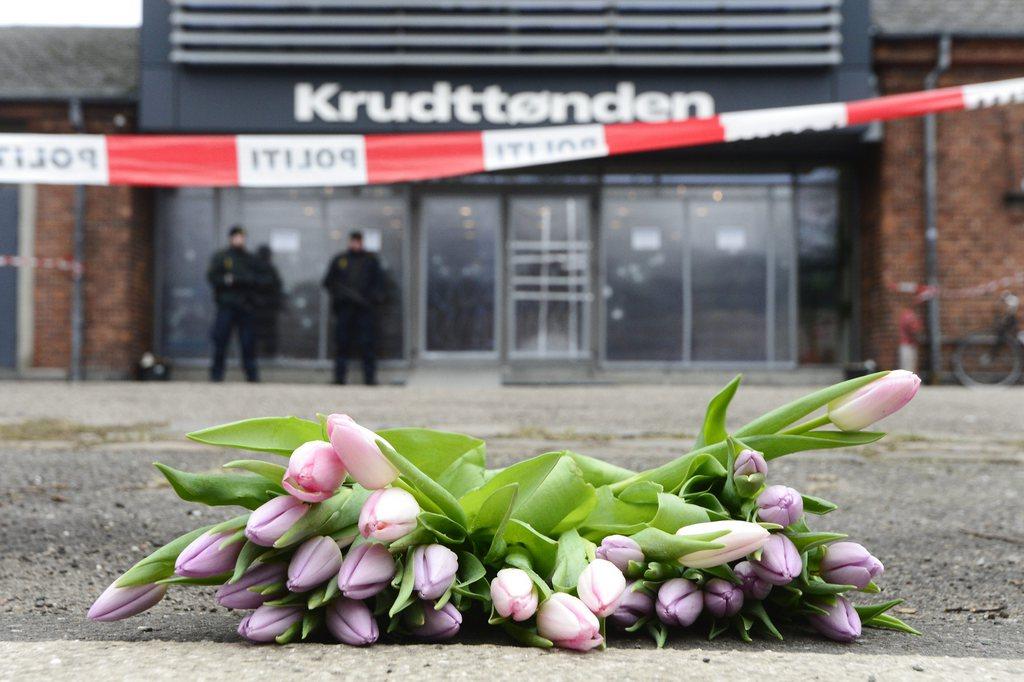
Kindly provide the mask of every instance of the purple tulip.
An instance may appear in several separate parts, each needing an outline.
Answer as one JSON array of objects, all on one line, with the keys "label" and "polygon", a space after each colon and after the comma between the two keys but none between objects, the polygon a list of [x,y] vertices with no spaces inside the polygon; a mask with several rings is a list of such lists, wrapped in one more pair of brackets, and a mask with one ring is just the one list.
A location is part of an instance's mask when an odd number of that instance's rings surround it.
[{"label": "purple tulip", "polygon": [[294,625],[302,620],[304,609],[299,606],[274,606],[262,605],[254,611],[243,618],[238,628],[238,634],[251,641],[264,643],[273,641],[278,637],[286,632]]},{"label": "purple tulip", "polygon": [[803,501],[799,492],[792,488],[781,485],[775,485],[767,488],[757,497],[758,515],[761,520],[770,523],[774,523],[785,527],[793,524],[803,516]]},{"label": "purple tulip", "polygon": [[376,543],[366,543],[353,548],[344,559],[338,573],[338,583],[342,593],[351,599],[364,599],[375,595],[384,589],[396,574],[396,565],[391,555],[384,546]]},{"label": "purple tulip", "polygon": [[628,571],[629,562],[633,561],[641,564],[645,562],[645,557],[638,543],[629,537],[618,535],[610,535],[603,539],[600,546],[596,550],[596,557],[611,562],[624,574]]},{"label": "purple tulip", "polygon": [[767,471],[767,465],[763,453],[749,449],[743,449],[737,456],[734,462],[733,472],[735,476],[749,476],[757,474],[766,475]]},{"label": "purple tulip", "polygon": [[241,538],[224,545],[236,533],[228,531],[220,533],[206,532],[194,540],[180,553],[175,562],[175,575],[193,578],[207,578],[217,576],[233,570],[244,542]]},{"label": "purple tulip", "polygon": [[520,622],[533,616],[538,606],[538,596],[536,587],[528,574],[523,570],[516,568],[505,568],[498,571],[490,586],[490,593],[495,612],[503,618],[512,618],[515,622]]},{"label": "purple tulip", "polygon": [[363,646],[375,643],[379,637],[379,629],[371,611],[363,602],[342,597],[332,602],[326,609],[326,625],[331,634],[338,640],[344,643],[355,646]]},{"label": "purple tulip", "polygon": [[414,587],[422,600],[434,600],[439,598],[452,586],[459,566],[457,556],[451,549],[439,544],[417,546],[413,553],[412,559],[414,567]]},{"label": "purple tulip", "polygon": [[538,609],[536,620],[539,634],[561,648],[582,651],[587,651],[601,645],[604,640],[600,632],[600,624],[597,618],[580,599],[565,593],[556,592],[543,602]]},{"label": "purple tulip", "polygon": [[418,638],[430,641],[438,641],[452,638],[458,633],[462,622],[462,614],[450,603],[445,604],[441,609],[435,609],[433,602],[423,601],[421,605],[423,613],[424,623],[410,628],[411,633]]},{"label": "purple tulip", "polygon": [[596,559],[587,565],[578,577],[577,592],[578,596],[596,616],[603,618],[612,614],[618,607],[626,588],[625,578],[620,570],[609,561],[602,559]]},{"label": "purple tulip", "polygon": [[655,609],[659,619],[667,625],[686,627],[693,624],[700,615],[703,608],[703,597],[699,588],[694,582],[682,578],[670,579],[662,584],[658,591]]},{"label": "purple tulip", "polygon": [[255,544],[266,547],[271,547],[307,513],[310,507],[292,495],[281,495],[273,498],[259,507],[251,513],[246,525],[245,532],[246,537]]},{"label": "purple tulip", "polygon": [[820,568],[822,577],[831,584],[853,585],[860,589],[866,588],[868,584],[883,573],[884,569],[882,563],[860,544],[852,542],[838,542],[827,547]]},{"label": "purple tulip", "polygon": [[741,561],[733,567],[733,572],[741,581],[741,588],[746,599],[757,600],[761,600],[765,599],[772,589],[772,585],[761,578],[756,572],[753,565],[750,561]]},{"label": "purple tulip", "polygon": [[744,595],[741,588],[726,580],[715,578],[705,584],[703,597],[705,606],[710,614],[716,618],[723,618],[735,615],[743,607]]},{"label": "purple tulip", "polygon": [[305,502],[312,503],[321,502],[332,497],[345,478],[346,470],[334,448],[330,443],[323,441],[309,441],[296,448],[290,457],[286,473],[282,481],[282,486],[292,495]]},{"label": "purple tulip", "polygon": [[251,567],[234,583],[226,583],[219,588],[216,594],[216,600],[222,606],[234,609],[253,609],[257,608],[273,596],[264,595],[249,589],[283,583],[287,572],[287,565],[283,563],[258,563]]},{"label": "purple tulip", "polygon": [[165,596],[167,589],[166,584],[147,584],[130,587],[117,587],[116,582],[109,586],[96,600],[89,609],[87,616],[91,620],[101,622],[110,622],[127,618],[136,615],[149,609],[157,603]]},{"label": "purple tulip", "polygon": [[821,607],[827,611],[827,615],[816,614],[809,616],[810,623],[820,633],[831,639],[842,642],[852,642],[860,636],[862,629],[860,617],[851,603],[845,598],[837,595],[835,604]]},{"label": "purple tulip", "polygon": [[355,422],[349,415],[333,414],[327,418],[326,427],[329,440],[351,477],[365,488],[374,490],[383,488],[393,482],[398,476],[398,472],[394,467],[383,455],[377,445],[377,440],[385,440],[378,435]]},{"label": "purple tulip", "polygon": [[913,373],[905,370],[895,370],[857,390],[837,398],[828,404],[828,414],[830,421],[843,431],[859,431],[903,408],[917,394],[921,381],[919,377]]},{"label": "purple tulip", "polygon": [[418,516],[421,510],[415,498],[405,490],[398,488],[385,488],[373,492],[365,502],[361,509],[358,521],[359,530],[364,538],[370,538],[383,542],[390,542],[406,535],[416,529]]},{"label": "purple tulip", "polygon": [[298,593],[309,591],[333,577],[338,573],[342,563],[342,553],[336,541],[329,537],[323,536],[316,536],[307,540],[297,549],[288,566],[287,590]]},{"label": "purple tulip", "polygon": [[655,608],[654,600],[647,590],[640,588],[637,580],[629,584],[617,609],[608,617],[612,622],[624,629],[636,624],[640,619],[652,616]]},{"label": "purple tulip", "polygon": [[771,536],[763,548],[760,560],[751,561],[754,572],[765,582],[779,586],[788,584],[801,574],[803,564],[799,551],[790,539],[784,535],[777,533]]}]

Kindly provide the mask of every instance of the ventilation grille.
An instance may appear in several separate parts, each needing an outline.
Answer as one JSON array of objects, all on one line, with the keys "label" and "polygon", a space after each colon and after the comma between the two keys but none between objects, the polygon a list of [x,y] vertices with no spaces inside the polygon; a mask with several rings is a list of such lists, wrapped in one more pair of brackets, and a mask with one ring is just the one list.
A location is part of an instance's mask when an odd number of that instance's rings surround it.
[{"label": "ventilation grille", "polygon": [[230,65],[528,67],[762,67],[834,65],[840,63],[840,0],[392,0],[172,0],[172,61],[185,64]]}]

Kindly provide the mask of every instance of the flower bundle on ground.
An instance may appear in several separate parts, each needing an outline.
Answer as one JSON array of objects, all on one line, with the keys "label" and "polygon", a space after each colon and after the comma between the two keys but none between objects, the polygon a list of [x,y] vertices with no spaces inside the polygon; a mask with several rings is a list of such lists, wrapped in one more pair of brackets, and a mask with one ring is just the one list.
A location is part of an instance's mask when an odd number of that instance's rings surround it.
[{"label": "flower bundle on ground", "polygon": [[417,428],[370,431],[345,415],[251,419],[189,434],[196,442],[288,456],[286,466],[253,458],[230,461],[223,467],[243,471],[196,475],[156,464],[180,498],[213,506],[239,506],[252,511],[181,536],[136,564],[99,597],[88,613],[96,621],[112,621],[140,613],[160,601],[170,586],[219,585],[215,598],[221,606],[246,611],[237,631],[250,641],[285,643],[314,636],[359,646],[393,633],[431,642],[456,636],[466,615],[498,627],[519,643],[584,651],[605,646],[608,624],[621,631],[647,633],[661,646],[674,628],[701,628],[711,639],[728,631],[747,641],[756,633],[782,639],[779,626],[804,625],[843,643],[860,637],[862,626],[916,632],[886,612],[900,601],[853,605],[850,593],[876,593],[884,565],[865,548],[838,533],[812,531],[806,516],[826,514],[836,506],[772,480],[769,462],[791,452],[867,445],[885,434],[863,430],[908,403],[921,382],[910,372],[893,371],[857,378],[814,393],[768,413],[730,433],[726,428],[726,410],[738,387],[739,376],[711,400],[694,449],[654,469],[637,473],[570,451],[549,452],[501,469],[486,468],[484,441],[465,435]]}]

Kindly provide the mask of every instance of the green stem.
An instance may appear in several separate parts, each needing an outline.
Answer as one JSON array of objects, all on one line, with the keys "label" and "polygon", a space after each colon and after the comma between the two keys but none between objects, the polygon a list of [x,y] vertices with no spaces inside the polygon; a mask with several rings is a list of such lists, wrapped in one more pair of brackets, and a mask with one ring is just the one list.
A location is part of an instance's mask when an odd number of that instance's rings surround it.
[{"label": "green stem", "polygon": [[798,425],[786,430],[781,431],[779,435],[798,435],[830,423],[830,419],[827,413],[811,420]]}]

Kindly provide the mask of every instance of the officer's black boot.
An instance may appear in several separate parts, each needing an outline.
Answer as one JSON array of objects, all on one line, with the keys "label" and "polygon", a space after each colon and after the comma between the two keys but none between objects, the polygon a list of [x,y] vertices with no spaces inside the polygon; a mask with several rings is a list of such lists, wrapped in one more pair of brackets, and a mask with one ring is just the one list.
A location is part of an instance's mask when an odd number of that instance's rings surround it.
[{"label": "officer's black boot", "polygon": [[335,358],[334,369],[334,376],[333,383],[337,385],[342,385],[346,384],[346,374],[347,367],[346,358],[339,356]]},{"label": "officer's black boot", "polygon": [[373,386],[377,385],[376,372],[376,359],[371,356],[363,357],[363,367],[364,383],[369,386]]}]

